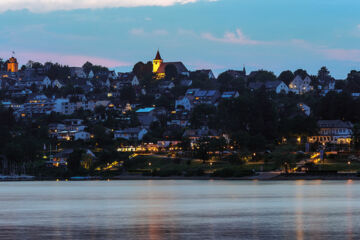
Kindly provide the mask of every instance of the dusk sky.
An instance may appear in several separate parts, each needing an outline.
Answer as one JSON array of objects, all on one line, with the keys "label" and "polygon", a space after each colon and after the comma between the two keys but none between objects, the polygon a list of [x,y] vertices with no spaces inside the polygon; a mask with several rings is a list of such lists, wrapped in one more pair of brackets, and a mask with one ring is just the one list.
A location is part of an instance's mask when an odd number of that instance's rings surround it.
[{"label": "dusk sky", "polygon": [[216,73],[229,69],[240,69],[245,65],[248,71],[260,69],[272,70],[278,75],[282,70],[303,68],[314,75],[321,66],[327,66],[334,77],[344,78],[351,69],[360,70],[360,1],[355,0],[201,0],[40,0],[8,0],[0,2],[0,57],[9,58],[14,50],[21,65],[31,59],[42,62],[51,61],[80,67],[86,60],[109,67],[117,67],[123,71],[130,70],[136,62],[153,60],[158,47],[165,61],[182,61],[190,70],[206,68],[211,68]]}]

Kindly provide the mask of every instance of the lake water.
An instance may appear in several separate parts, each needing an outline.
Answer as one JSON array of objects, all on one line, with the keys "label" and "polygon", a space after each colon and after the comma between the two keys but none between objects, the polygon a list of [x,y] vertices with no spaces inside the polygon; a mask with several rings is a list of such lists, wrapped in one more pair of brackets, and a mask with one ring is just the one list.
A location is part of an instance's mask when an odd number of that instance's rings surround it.
[{"label": "lake water", "polygon": [[148,239],[152,240],[171,239],[293,239],[299,240],[316,239],[360,239],[360,182],[346,181],[190,181],[153,181],[108,181],[62,182],[0,182],[0,239]]}]

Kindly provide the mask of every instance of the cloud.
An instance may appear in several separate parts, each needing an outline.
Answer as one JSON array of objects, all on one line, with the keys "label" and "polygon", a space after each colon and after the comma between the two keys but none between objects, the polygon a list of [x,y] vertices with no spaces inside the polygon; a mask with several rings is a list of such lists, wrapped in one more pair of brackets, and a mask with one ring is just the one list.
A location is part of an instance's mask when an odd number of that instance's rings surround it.
[{"label": "cloud", "polygon": [[211,41],[227,43],[243,45],[260,45],[269,44],[270,42],[259,41],[257,40],[253,40],[246,36],[241,30],[242,29],[238,29],[234,32],[226,32],[223,37],[216,37],[210,33],[203,33],[202,36],[205,39]]},{"label": "cloud", "polygon": [[130,30],[130,34],[135,35],[144,35],[145,33],[144,29],[140,28],[135,28]]},{"label": "cloud", "polygon": [[198,2],[203,1],[213,2],[213,0],[4,0],[0,0],[0,13],[9,10],[18,10],[27,9],[33,12],[49,12],[59,10],[89,9],[107,8],[124,7],[131,7],[154,6],[159,6],[163,7],[170,6],[178,4],[186,4]]},{"label": "cloud", "polygon": [[150,32],[146,32],[143,28],[135,28],[130,30],[130,34],[137,36],[161,36],[168,35],[168,31],[167,31],[163,29],[157,29]]},{"label": "cloud", "polygon": [[329,59],[341,61],[347,61],[356,62],[360,62],[360,49],[344,49],[338,48],[336,49],[321,49],[319,50],[323,55]]},{"label": "cloud", "polygon": [[[131,66],[132,63],[101,57],[94,56],[76,55],[68,55],[56,53],[48,52],[38,52],[26,51],[22,51],[16,55],[16,56],[21,64],[24,64],[30,60],[31,60],[43,63],[50,61],[55,63],[56,62],[64,65],[75,66],[81,66],[87,61],[88,61],[94,64],[99,65],[105,66],[110,68],[115,67],[122,67]],[[1,56],[5,56],[9,54],[7,51],[0,51]]]},{"label": "cloud", "polygon": [[310,43],[304,40],[300,39],[293,39],[292,41],[291,39],[291,44],[296,47],[299,47],[315,53],[319,54],[323,56],[327,59],[341,61],[360,62],[360,49],[351,49],[335,48],[331,48],[327,46]]}]

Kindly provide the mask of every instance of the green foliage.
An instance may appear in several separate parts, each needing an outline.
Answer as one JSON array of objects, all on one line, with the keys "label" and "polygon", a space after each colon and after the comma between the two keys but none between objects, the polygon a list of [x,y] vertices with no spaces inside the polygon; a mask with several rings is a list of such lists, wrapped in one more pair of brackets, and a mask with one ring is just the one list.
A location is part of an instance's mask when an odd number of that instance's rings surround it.
[{"label": "green foliage", "polygon": [[170,80],[174,80],[178,75],[177,69],[175,65],[171,64],[167,64],[169,65],[166,65],[165,70],[165,74],[166,78]]},{"label": "green foliage", "polygon": [[79,149],[75,149],[70,155],[67,162],[68,162],[67,168],[71,176],[74,176],[80,174],[82,171],[81,163],[82,157],[84,153],[84,150]]},{"label": "green foliage", "polygon": [[255,74],[251,76],[248,80],[250,82],[258,82],[275,81],[276,79],[276,75],[272,72],[264,70],[260,70],[256,72],[255,73]]},{"label": "green foliage", "polygon": [[300,69],[299,69],[295,71],[294,74],[296,77],[298,75],[303,79],[307,76],[309,75],[306,70]]},{"label": "green foliage", "polygon": [[147,62],[145,65],[143,62],[139,62],[135,64],[133,68],[133,72],[139,79],[141,84],[143,85],[147,85],[147,82],[152,79],[153,72],[152,74],[153,67],[152,62]]},{"label": "green foliage", "polygon": [[192,112],[191,115],[190,121],[193,128],[198,128],[205,125],[212,125],[211,120],[213,120],[216,114],[216,109],[214,106],[206,104],[199,104],[201,105],[197,105]]},{"label": "green foliage", "polygon": [[284,71],[279,75],[278,80],[282,81],[286,84],[288,84],[286,85],[290,84],[291,80],[292,82],[294,78],[295,77],[293,73],[291,72],[293,71],[288,70],[286,71]]},{"label": "green foliage", "polygon": [[322,119],[326,119],[330,120],[335,119],[345,120],[349,121],[356,122],[360,121],[360,111],[353,111],[356,109],[360,109],[360,99],[353,99],[350,94],[343,92],[344,93],[329,92],[325,97],[321,98],[319,104],[318,103],[315,110],[317,116]]},{"label": "green foliage", "polygon": [[64,66],[57,63],[53,64],[54,63],[47,63],[45,64],[49,67],[46,69],[48,69],[46,73],[49,78],[53,80],[57,79],[59,80],[63,80],[68,79],[68,78],[70,75],[70,69],[68,66]]},{"label": "green foliage", "polygon": [[132,103],[135,101],[136,97],[136,93],[134,88],[130,86],[131,87],[123,87],[125,88],[121,89],[120,94],[120,98],[122,101],[126,101]]}]

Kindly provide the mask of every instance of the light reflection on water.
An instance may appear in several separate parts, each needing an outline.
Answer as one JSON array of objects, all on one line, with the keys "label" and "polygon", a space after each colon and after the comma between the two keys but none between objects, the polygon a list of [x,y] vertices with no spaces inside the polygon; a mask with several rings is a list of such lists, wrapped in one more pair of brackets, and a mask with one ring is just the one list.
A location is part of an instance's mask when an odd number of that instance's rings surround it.
[{"label": "light reflection on water", "polygon": [[165,239],[295,239],[299,240],[314,239],[360,239],[360,182],[350,181],[278,181],[270,182],[248,181],[127,181],[57,182],[0,182],[0,239],[148,239],[152,240]]}]

